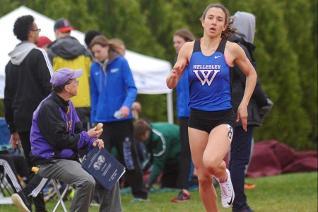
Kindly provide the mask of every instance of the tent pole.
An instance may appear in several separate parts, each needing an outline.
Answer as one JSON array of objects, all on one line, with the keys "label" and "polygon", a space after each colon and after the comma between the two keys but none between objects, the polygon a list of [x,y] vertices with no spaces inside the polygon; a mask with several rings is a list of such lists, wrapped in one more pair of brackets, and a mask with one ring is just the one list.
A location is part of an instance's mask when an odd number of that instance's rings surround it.
[{"label": "tent pole", "polygon": [[167,93],[167,111],[168,123],[173,124],[174,120],[173,119],[174,116],[173,111],[173,95],[172,91],[169,93]]}]

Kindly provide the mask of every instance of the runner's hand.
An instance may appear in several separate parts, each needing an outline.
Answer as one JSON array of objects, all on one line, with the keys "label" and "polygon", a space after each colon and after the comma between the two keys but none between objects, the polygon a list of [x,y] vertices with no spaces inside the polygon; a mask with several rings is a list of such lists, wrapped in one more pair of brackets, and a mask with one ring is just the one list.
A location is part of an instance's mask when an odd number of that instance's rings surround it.
[{"label": "runner's hand", "polygon": [[248,114],[247,109],[247,105],[244,104],[240,104],[237,111],[237,115],[236,122],[239,122],[241,119],[242,127],[246,132],[247,130],[247,120]]}]

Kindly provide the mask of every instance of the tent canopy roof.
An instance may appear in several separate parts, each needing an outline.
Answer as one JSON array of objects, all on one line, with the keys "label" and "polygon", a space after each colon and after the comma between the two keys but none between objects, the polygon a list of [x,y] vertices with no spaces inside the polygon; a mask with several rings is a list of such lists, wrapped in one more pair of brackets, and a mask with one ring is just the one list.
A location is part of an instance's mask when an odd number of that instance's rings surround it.
[{"label": "tent canopy roof", "polygon": [[[125,56],[132,70],[136,85],[139,93],[146,94],[163,94],[172,92],[166,87],[165,79],[171,69],[171,64],[167,61],[144,55],[127,50]],[[19,42],[13,34],[13,26],[16,19],[21,16],[26,15],[32,15],[35,19],[35,21],[41,30],[40,35],[44,35],[53,40],[55,39],[53,28],[54,24],[54,20],[24,6],[18,8],[0,18],[1,37],[0,42],[1,49],[0,54],[0,98],[3,98],[4,90],[4,74],[5,66],[9,60],[8,54]],[[75,30],[70,34],[75,37],[83,44],[84,42],[84,33]]]}]

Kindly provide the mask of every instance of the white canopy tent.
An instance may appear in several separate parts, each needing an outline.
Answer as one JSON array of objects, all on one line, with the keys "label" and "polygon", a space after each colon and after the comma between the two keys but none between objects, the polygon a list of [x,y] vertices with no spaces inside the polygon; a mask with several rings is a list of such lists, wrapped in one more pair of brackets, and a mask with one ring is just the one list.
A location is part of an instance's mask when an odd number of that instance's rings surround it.
[{"label": "white canopy tent", "polygon": [[[173,114],[172,91],[166,86],[165,79],[171,69],[171,64],[167,61],[144,55],[127,50],[125,56],[132,70],[135,82],[139,93],[142,94],[167,94],[167,113],[169,123],[173,123]],[[0,18],[1,37],[0,42],[1,51],[0,52],[0,98],[3,98],[4,94],[5,74],[5,66],[9,60],[8,54],[19,42],[13,34],[13,26],[16,19],[23,15],[32,15],[35,19],[35,21],[41,30],[40,35],[45,35],[52,40],[56,39],[53,30],[54,20],[24,6],[21,6]],[[77,38],[82,43],[84,43],[84,35],[82,32],[74,30],[71,35]]]}]

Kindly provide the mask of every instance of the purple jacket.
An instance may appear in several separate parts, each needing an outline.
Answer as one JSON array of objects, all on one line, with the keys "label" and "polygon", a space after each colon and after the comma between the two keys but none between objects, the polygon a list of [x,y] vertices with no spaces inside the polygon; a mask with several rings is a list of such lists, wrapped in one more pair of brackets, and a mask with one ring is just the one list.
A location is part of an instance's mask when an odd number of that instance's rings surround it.
[{"label": "purple jacket", "polygon": [[41,102],[33,114],[32,124],[30,136],[32,157],[35,163],[45,163],[57,158],[71,159],[78,160],[78,152],[83,149],[91,147],[93,142],[95,139],[88,136],[87,132],[83,130],[82,126],[75,109],[71,101],[65,101],[54,92],[53,92]]}]

